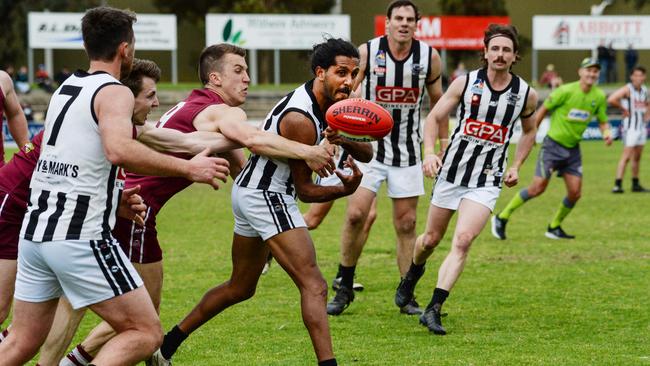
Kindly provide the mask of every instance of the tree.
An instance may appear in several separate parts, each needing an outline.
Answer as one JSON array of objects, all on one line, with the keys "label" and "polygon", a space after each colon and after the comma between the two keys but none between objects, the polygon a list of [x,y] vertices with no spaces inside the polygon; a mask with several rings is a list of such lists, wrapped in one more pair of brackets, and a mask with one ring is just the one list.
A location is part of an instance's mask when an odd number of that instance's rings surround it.
[{"label": "tree", "polygon": [[17,65],[26,63],[27,41],[27,14],[31,11],[42,11],[47,8],[49,11],[68,12],[75,12],[84,11],[88,8],[100,5],[100,0],[44,0],[12,1],[4,0],[0,2],[0,19],[5,19],[6,21],[0,23],[0,53],[0,67],[5,67],[8,65]]}]

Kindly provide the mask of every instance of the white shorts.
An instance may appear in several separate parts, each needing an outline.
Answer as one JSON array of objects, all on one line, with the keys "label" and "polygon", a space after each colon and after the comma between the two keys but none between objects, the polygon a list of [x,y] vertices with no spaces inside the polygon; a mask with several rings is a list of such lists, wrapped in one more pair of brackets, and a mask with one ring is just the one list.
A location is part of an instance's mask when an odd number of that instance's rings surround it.
[{"label": "white shorts", "polygon": [[14,298],[29,302],[42,302],[57,298],[64,294],[75,309],[98,303],[123,294],[142,286],[142,280],[115,240],[103,240],[95,241],[79,240],[57,241],[38,243],[20,238],[19,242],[18,267]]},{"label": "white shorts", "polygon": [[421,163],[408,167],[394,167],[379,162],[374,159],[368,163],[364,163],[356,162],[363,175],[360,186],[377,193],[383,181],[387,181],[387,188],[388,196],[392,198],[403,198],[419,196],[424,194],[424,188],[423,175]]},{"label": "white shorts", "polygon": [[442,208],[453,210],[457,210],[462,199],[467,199],[478,203],[485,206],[493,211],[501,190],[499,187],[488,187],[470,188],[453,184],[443,179],[438,179],[434,187],[431,202],[432,205]]},{"label": "white shorts", "polygon": [[299,227],[306,227],[303,217],[294,198],[290,195],[272,192],[233,185],[232,192],[232,207],[235,220],[234,232],[239,235],[247,237],[261,237],[264,241],[280,233]]},{"label": "white shorts", "polygon": [[636,129],[624,130],[622,136],[625,148],[626,147],[644,146],[646,142],[646,132],[645,128],[641,130],[640,129]]}]

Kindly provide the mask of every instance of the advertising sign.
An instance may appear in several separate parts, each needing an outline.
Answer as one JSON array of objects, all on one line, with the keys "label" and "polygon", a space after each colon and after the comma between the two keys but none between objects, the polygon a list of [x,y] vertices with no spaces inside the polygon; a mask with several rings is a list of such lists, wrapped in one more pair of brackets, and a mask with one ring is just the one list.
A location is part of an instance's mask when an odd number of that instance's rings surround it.
[{"label": "advertising sign", "polygon": [[650,49],[650,16],[533,16],[533,48],[540,50],[592,50],[598,47],[601,42],[608,46],[611,41],[615,49],[626,49],[631,43],[637,49]]},{"label": "advertising sign", "polygon": [[[420,40],[437,49],[462,50],[480,50],[483,46],[484,31],[490,23],[510,24],[510,17],[504,16],[422,16],[419,22],[415,37]],[[380,36],[385,34],[385,27],[386,15],[375,15],[375,36]]]},{"label": "advertising sign", "polygon": [[[83,42],[81,32],[81,20],[84,13],[61,13],[39,12],[29,12],[28,17],[28,29],[29,47],[34,48],[65,49],[83,49]],[[173,50],[177,49],[176,15],[137,14],[137,21],[134,25],[134,30],[136,41],[136,50]]]},{"label": "advertising sign", "polygon": [[321,43],[327,37],[350,39],[350,19],[348,15],[280,15],[258,14],[206,14],[206,45],[226,42],[234,44],[247,49],[265,49],[288,50],[311,49],[314,44]]}]

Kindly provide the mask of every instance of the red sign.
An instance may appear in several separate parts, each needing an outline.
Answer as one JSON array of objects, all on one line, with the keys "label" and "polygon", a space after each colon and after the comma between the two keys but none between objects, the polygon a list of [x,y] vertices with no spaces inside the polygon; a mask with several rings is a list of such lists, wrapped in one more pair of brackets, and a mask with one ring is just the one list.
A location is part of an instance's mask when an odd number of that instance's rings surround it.
[{"label": "red sign", "polygon": [[[423,16],[418,23],[418,28],[415,35],[416,39],[421,40],[433,47],[437,49],[468,50],[479,50],[483,48],[483,43],[484,31],[490,23],[510,24],[510,17],[504,16]],[[383,15],[375,15],[375,36],[380,36],[385,34],[385,25],[386,17]]]},{"label": "red sign", "polygon": [[467,119],[465,123],[464,130],[464,134],[475,137],[479,139],[501,144],[505,142],[508,131],[506,127],[501,126],[490,123],[478,121],[473,119]]},{"label": "red sign", "polygon": [[420,90],[416,88],[390,87],[384,86],[376,86],[376,102],[391,103],[415,104],[418,99]]}]

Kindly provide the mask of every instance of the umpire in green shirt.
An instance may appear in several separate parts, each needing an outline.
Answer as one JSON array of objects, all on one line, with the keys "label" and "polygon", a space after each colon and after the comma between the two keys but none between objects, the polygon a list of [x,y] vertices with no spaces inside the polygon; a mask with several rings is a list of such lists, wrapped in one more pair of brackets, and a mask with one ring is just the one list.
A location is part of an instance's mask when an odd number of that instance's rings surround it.
[{"label": "umpire in green shirt", "polygon": [[546,237],[554,239],[574,239],[573,235],[567,234],[560,226],[563,220],[569,213],[581,196],[582,174],[582,164],[579,143],[589,122],[596,116],[606,145],[611,145],[612,141],[611,132],[606,113],[607,104],[605,92],[595,85],[599,79],[600,67],[596,59],[586,58],[582,61],[578,71],[579,77],[578,81],[564,85],[553,91],[536,113],[536,122],[538,127],[549,111],[552,112],[550,129],[539,152],[535,174],[532,183],[513,197],[503,211],[492,217],[492,233],[497,239],[506,240],[506,225],[514,211],[530,199],[538,196],[544,192],[554,171],[564,179],[567,190],[567,194],[554,216],[545,233]]}]

